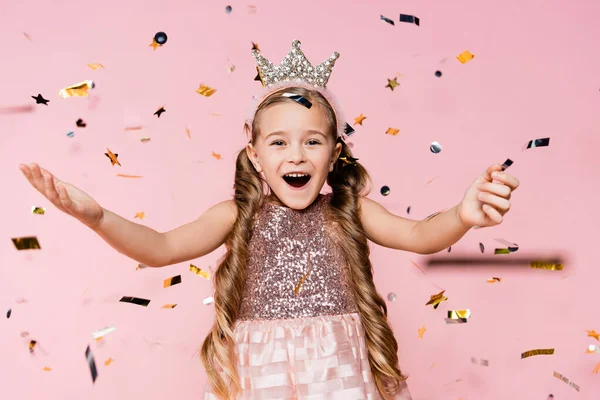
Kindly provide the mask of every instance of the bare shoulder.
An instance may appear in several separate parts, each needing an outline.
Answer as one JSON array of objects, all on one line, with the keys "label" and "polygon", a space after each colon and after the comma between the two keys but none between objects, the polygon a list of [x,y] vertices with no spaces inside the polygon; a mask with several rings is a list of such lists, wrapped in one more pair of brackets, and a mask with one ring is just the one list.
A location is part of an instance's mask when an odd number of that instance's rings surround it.
[{"label": "bare shoulder", "polygon": [[365,196],[359,196],[359,205],[360,209],[359,214],[363,228],[368,239],[381,246],[389,248],[414,252],[418,252],[419,244],[415,242],[414,228],[419,221],[405,218],[392,214],[383,206],[379,203]]}]

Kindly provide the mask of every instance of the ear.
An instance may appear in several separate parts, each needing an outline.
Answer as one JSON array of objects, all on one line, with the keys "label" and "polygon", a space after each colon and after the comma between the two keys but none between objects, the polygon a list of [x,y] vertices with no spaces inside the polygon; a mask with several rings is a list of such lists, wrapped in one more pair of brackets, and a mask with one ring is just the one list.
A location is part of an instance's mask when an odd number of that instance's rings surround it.
[{"label": "ear", "polygon": [[258,159],[258,155],[256,151],[251,143],[250,143],[246,145],[246,150],[248,157],[252,163],[254,167],[258,173],[262,173],[262,168]]},{"label": "ear", "polygon": [[336,162],[337,162],[338,159],[342,149],[342,144],[340,143],[336,143],[336,145],[334,149],[334,156],[330,164],[329,168],[329,172],[332,172]]}]

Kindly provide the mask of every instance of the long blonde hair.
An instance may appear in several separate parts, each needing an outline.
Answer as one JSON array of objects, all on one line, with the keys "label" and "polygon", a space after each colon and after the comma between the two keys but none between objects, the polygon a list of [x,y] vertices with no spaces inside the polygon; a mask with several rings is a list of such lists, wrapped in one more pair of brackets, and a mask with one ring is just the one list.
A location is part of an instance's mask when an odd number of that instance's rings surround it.
[{"label": "long blonde hair", "polygon": [[[375,287],[368,243],[359,216],[359,196],[369,194],[371,179],[365,168],[358,161],[355,165],[346,165],[339,159],[326,180],[333,190],[331,202],[332,215],[345,240],[339,241],[347,261],[351,285],[364,330],[370,368],[379,391],[384,398],[390,398],[399,391],[405,379],[398,366],[398,345],[388,321],[386,303]],[[202,346],[201,357],[214,392],[221,399],[235,398],[241,389],[235,362],[234,349],[235,344],[233,331],[240,307],[246,274],[246,264],[254,217],[265,198],[265,183],[248,157],[246,149],[242,149],[237,156],[234,189],[234,198],[238,211],[237,219],[225,242],[227,252],[214,274],[214,302],[216,315],[214,324]],[[285,92],[301,95],[314,104],[318,104],[325,114],[330,127],[330,133],[342,146],[340,157],[352,157],[352,152],[346,143],[337,137],[337,122],[335,112],[327,101],[319,92],[298,87],[286,88]],[[254,144],[259,134],[261,114],[269,107],[279,103],[293,101],[278,91],[267,97],[258,107],[252,126],[245,126],[246,130],[253,133],[251,143]]]}]

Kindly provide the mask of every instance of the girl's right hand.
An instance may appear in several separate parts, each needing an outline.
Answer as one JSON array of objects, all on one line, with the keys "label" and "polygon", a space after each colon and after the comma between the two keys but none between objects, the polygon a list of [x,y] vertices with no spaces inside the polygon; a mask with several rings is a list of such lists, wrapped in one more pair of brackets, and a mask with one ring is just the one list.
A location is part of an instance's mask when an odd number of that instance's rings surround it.
[{"label": "girl's right hand", "polygon": [[90,196],[76,187],[68,183],[59,180],[48,171],[34,163],[27,165],[21,164],[20,168],[31,184],[55,206],[60,210],[74,217],[86,225],[93,229],[98,226],[102,220],[104,213],[102,207]]}]

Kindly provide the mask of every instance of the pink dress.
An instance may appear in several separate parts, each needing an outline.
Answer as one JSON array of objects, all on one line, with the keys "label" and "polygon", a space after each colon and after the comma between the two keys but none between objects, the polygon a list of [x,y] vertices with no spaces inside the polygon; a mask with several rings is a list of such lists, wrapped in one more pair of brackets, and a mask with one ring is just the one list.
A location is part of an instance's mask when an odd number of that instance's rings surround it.
[{"label": "pink dress", "polygon": [[[279,399],[284,400],[301,399],[382,400],[373,380],[368,361],[363,328],[345,271],[343,256],[335,242],[325,217],[331,194],[320,196],[305,210],[295,210],[265,202],[255,217],[253,232],[249,245],[247,276],[240,313],[234,329],[236,344],[235,350],[238,372],[241,379],[242,392],[238,399]],[[410,394],[405,384],[396,399],[411,400]],[[217,400],[209,384],[204,395],[204,400]]]}]

